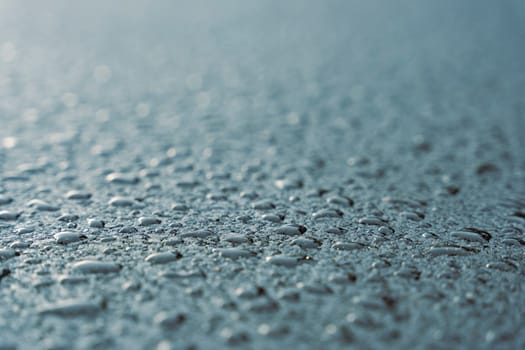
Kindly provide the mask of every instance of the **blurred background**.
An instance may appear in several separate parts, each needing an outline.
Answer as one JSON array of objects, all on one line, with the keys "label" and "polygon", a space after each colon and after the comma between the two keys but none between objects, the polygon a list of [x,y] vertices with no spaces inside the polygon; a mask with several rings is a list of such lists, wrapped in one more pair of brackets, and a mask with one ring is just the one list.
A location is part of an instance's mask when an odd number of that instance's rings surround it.
[{"label": "blurred background", "polygon": [[[393,154],[400,165],[412,160],[412,148],[438,146],[438,152],[424,160],[429,163],[442,162],[453,167],[478,166],[477,159],[506,162],[510,169],[523,165],[522,146],[525,80],[524,6],[521,1],[334,1],[138,1],[1,1],[0,6],[0,133],[5,145],[30,146],[34,150],[65,140],[74,140],[75,148],[84,155],[119,146],[146,157],[175,146],[243,162],[255,157],[291,164],[299,160],[328,161],[334,168],[328,172],[347,171],[348,159],[368,158],[391,163]],[[27,157],[25,151],[15,157]]]}]

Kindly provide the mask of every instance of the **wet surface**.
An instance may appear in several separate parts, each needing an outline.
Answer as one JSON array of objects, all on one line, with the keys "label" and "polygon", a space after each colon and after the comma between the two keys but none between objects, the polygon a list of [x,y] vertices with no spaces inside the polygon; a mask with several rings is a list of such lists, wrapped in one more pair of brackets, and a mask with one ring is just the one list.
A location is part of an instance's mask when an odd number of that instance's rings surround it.
[{"label": "wet surface", "polygon": [[0,1],[0,349],[214,349],[221,348],[374,349],[525,348],[524,324],[525,180],[525,45],[525,7],[518,1],[401,1],[257,2],[242,1],[181,3],[168,1],[88,2]]}]

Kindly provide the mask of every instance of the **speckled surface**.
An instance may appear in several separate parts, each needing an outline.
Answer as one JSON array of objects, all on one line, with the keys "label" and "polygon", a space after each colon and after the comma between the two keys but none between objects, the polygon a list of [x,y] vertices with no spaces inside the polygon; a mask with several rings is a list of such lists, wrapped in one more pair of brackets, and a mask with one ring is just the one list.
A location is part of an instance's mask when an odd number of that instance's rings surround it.
[{"label": "speckled surface", "polygon": [[9,349],[391,349],[524,349],[525,150],[523,138],[525,131],[525,8],[520,1],[286,1],[200,1],[43,2],[0,1],[0,350]]}]

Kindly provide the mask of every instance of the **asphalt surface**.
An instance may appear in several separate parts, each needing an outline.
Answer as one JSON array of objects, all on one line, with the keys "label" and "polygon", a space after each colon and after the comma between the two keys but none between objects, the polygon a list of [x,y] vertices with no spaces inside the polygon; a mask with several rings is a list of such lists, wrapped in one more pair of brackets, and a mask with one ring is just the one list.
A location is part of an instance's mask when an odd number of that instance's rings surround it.
[{"label": "asphalt surface", "polygon": [[187,1],[26,1],[0,0],[0,349],[279,349],[525,349],[525,266],[525,7],[521,1]]}]

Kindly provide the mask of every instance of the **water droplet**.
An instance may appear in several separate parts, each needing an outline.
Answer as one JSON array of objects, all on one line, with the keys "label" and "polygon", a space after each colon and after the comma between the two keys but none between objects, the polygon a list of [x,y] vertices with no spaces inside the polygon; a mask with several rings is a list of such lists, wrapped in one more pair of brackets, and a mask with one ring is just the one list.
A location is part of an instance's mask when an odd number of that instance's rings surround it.
[{"label": "water droplet", "polygon": [[137,233],[138,231],[138,229],[136,227],[132,226],[123,226],[119,231],[119,233]]},{"label": "water droplet", "polygon": [[333,245],[332,246],[333,249],[340,250],[355,250],[362,249],[368,247],[366,244],[358,242],[338,242]]},{"label": "water droplet", "polygon": [[32,207],[40,211],[57,211],[61,208],[60,207],[55,205],[50,204],[42,200],[37,199],[33,199],[27,203],[27,206]]},{"label": "water droplet", "polygon": [[206,238],[210,236],[214,236],[215,235],[212,231],[204,229],[201,230],[193,231],[182,233],[180,235],[181,238]]},{"label": "water droplet", "polygon": [[472,254],[474,251],[468,249],[464,247],[454,246],[444,246],[440,247],[433,247],[429,250],[429,254],[432,256],[439,256],[443,255],[454,256],[463,256]]},{"label": "water droplet", "polygon": [[273,203],[273,202],[267,199],[263,200],[261,200],[253,203],[252,202],[251,207],[256,210],[268,210],[275,209],[276,207]]},{"label": "water droplet", "polygon": [[155,315],[154,319],[154,323],[159,326],[167,330],[173,330],[177,328],[183,324],[187,320],[187,316],[183,313],[170,313],[163,311]]},{"label": "water droplet", "polygon": [[111,173],[105,176],[105,178],[107,182],[115,184],[124,185],[134,185],[140,182],[140,178],[139,177],[128,174],[118,173]]},{"label": "water droplet", "polygon": [[255,255],[253,252],[244,249],[236,248],[218,248],[214,250],[218,252],[219,252],[222,257],[233,259],[248,257],[251,257]]},{"label": "water droplet", "polygon": [[2,146],[7,149],[11,149],[15,147],[17,144],[17,138],[15,137],[9,136],[11,137],[5,137],[2,141]]},{"label": "water droplet", "polygon": [[423,220],[425,216],[423,213],[417,212],[409,212],[405,211],[400,213],[400,216],[405,219],[415,221],[419,221]]},{"label": "water droplet", "polygon": [[165,252],[161,252],[159,253],[155,253],[150,255],[146,257],[145,261],[150,263],[153,264],[166,264],[177,260],[183,257],[180,253]]},{"label": "water droplet", "polygon": [[135,205],[135,200],[131,198],[116,196],[118,197],[114,197],[109,200],[109,205],[117,207],[130,207]]},{"label": "water droplet", "polygon": [[34,232],[36,228],[33,226],[24,226],[26,227],[22,227],[18,228],[16,232],[19,234],[26,234]]},{"label": "water droplet", "polygon": [[297,238],[292,241],[292,244],[295,245],[300,246],[300,247],[305,249],[310,248],[316,248],[320,247],[322,243],[321,241],[316,239],[302,238]]},{"label": "water droplet", "polygon": [[63,214],[57,218],[58,221],[69,222],[73,222],[78,220],[79,218],[79,216],[75,214]]},{"label": "water droplet", "polygon": [[491,262],[487,264],[486,265],[487,268],[491,269],[495,269],[497,270],[506,272],[516,270],[518,267],[514,264],[510,262],[506,261],[502,262]]},{"label": "water droplet", "polygon": [[288,190],[299,189],[303,187],[303,181],[298,179],[279,179],[274,182],[275,186],[279,189],[284,190]]},{"label": "water droplet", "polygon": [[88,223],[89,227],[96,228],[104,228],[105,226],[105,222],[103,220],[95,219],[88,219]]},{"label": "water droplet", "polygon": [[41,309],[39,312],[42,315],[52,315],[66,317],[88,316],[92,316],[100,312],[103,308],[101,303],[88,302],[73,300],[65,300],[48,306]]},{"label": "water droplet", "polygon": [[249,243],[250,241],[251,240],[247,237],[243,235],[232,233],[233,234],[228,234],[222,237],[222,240],[234,244],[238,244]]},{"label": "water droplet", "polygon": [[17,252],[14,249],[10,248],[0,248],[0,261],[6,260],[14,257],[17,256]]},{"label": "water droplet", "polygon": [[263,220],[275,223],[281,223],[284,219],[285,218],[283,215],[275,214],[266,214],[262,216],[262,218]]},{"label": "water droplet", "polygon": [[55,239],[58,244],[67,244],[76,242],[87,239],[87,236],[84,235],[80,233],[68,231],[64,231],[56,234],[54,236]]},{"label": "water droplet", "polygon": [[346,207],[350,207],[354,205],[354,201],[351,198],[343,196],[329,196],[326,201],[328,204],[332,204]]},{"label": "water droplet", "polygon": [[92,273],[96,274],[101,273],[99,274],[114,273],[120,271],[122,267],[118,264],[111,262],[106,262],[94,260],[82,260],[72,264],[73,269],[79,272],[91,274]]},{"label": "water droplet", "polygon": [[283,255],[273,255],[275,256],[270,256],[266,257],[266,262],[275,265],[288,267],[292,267],[296,266],[299,262],[299,259],[294,257]]},{"label": "water droplet", "polygon": [[3,195],[0,194],[0,205],[5,205],[9,204],[13,202],[13,198]]},{"label": "water droplet", "polygon": [[278,228],[273,231],[275,234],[290,235],[299,235],[304,234],[307,230],[307,228],[301,225],[293,224],[287,224]]},{"label": "water droplet", "polygon": [[0,220],[7,221],[13,221],[18,219],[21,215],[21,213],[17,212],[2,210],[4,211],[0,211]]},{"label": "water droplet", "polygon": [[369,216],[367,217],[366,217],[359,219],[359,223],[362,224],[367,225],[371,225],[384,226],[386,223],[383,219],[375,216]]},{"label": "water droplet", "polygon": [[186,205],[181,203],[176,203],[172,205],[172,210],[177,211],[188,211],[189,209],[190,208]]},{"label": "water droplet", "polygon": [[147,217],[140,217],[138,220],[138,225],[141,226],[148,226],[161,224],[161,220],[155,217],[149,216],[145,216]]},{"label": "water droplet", "polygon": [[343,212],[337,209],[323,209],[311,214],[314,219],[335,218],[340,218],[344,215]]},{"label": "water droplet", "polygon": [[88,192],[85,192],[73,190],[66,193],[65,198],[71,200],[87,200],[91,198],[92,196],[92,194]]}]

